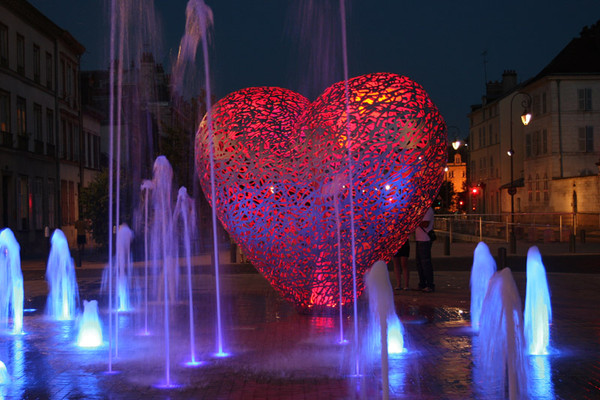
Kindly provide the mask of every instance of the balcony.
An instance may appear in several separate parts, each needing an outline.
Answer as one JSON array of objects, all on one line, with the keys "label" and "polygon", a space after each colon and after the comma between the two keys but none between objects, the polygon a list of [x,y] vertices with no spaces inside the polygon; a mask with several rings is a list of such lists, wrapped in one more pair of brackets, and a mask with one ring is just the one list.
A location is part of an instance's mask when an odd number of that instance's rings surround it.
[{"label": "balcony", "polygon": [[44,154],[44,142],[41,140],[35,139],[34,142],[34,153],[42,155]]},{"label": "balcony", "polygon": [[28,151],[29,149],[29,137],[25,135],[17,135],[17,149],[24,151]]},{"label": "balcony", "polygon": [[1,132],[0,133],[0,146],[5,147],[12,148],[13,146],[13,140],[12,133],[10,132],[3,131]]}]

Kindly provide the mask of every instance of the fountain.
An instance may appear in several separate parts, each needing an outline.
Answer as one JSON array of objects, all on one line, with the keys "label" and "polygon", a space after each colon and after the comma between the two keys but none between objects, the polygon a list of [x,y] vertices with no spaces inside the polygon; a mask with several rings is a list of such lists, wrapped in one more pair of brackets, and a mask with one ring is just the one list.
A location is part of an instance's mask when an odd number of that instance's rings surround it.
[{"label": "fountain", "polygon": [[483,370],[487,386],[495,388],[500,396],[504,396],[505,384],[508,380],[508,396],[512,400],[527,398],[527,375],[523,333],[523,320],[520,296],[510,269],[504,268],[493,275],[489,282],[489,286],[482,305],[480,319],[480,331],[479,335],[480,349],[479,359]]},{"label": "fountain", "polygon": [[[395,311],[393,291],[386,262],[378,261],[365,273],[365,281],[369,303],[369,324],[368,332],[366,336],[366,351],[371,354],[379,354],[381,362],[383,397],[387,399],[389,396],[389,373],[388,354],[397,354],[405,352],[404,341],[404,329]],[[369,353],[365,357],[370,358]]]},{"label": "fountain", "polygon": [[471,303],[470,308],[472,330],[476,332],[479,330],[481,309],[484,298],[488,289],[489,280],[496,271],[496,263],[489,250],[489,248],[484,242],[480,242],[475,249],[470,281],[471,295]]},{"label": "fountain", "polygon": [[5,385],[10,383],[11,382],[11,378],[4,363],[5,362],[0,361],[0,385]]},{"label": "fountain", "polygon": [[89,301],[85,300],[83,302],[83,313],[79,320],[78,327],[77,344],[79,347],[92,348],[102,345],[102,330],[98,313],[98,304],[96,300]]},{"label": "fountain", "polygon": [[72,320],[76,315],[79,299],[79,292],[75,274],[74,263],[70,253],[68,243],[64,234],[60,229],[56,229],[52,235],[51,240],[51,248],[47,264],[46,273],[46,277],[49,287],[49,292],[47,300],[46,313],[50,318],[57,320]]},{"label": "fountain", "polygon": [[190,360],[187,364],[191,366],[201,365],[196,359],[194,313],[194,307],[192,281],[193,280],[192,271],[192,244],[196,237],[196,214],[193,200],[188,196],[186,187],[181,187],[179,190],[173,218],[178,236],[177,238],[178,244],[183,244],[185,253],[185,257],[187,276],[188,304],[190,339]]},{"label": "fountain", "polygon": [[524,330],[527,353],[531,355],[543,355],[548,354],[548,350],[550,339],[549,325],[552,323],[552,310],[546,273],[539,250],[537,246],[533,246],[528,250],[527,257],[527,265],[526,270],[527,278],[524,317]]},{"label": "fountain", "polygon": [[133,268],[131,257],[131,243],[133,239],[133,231],[124,223],[118,228],[116,239],[117,244],[116,255],[116,286],[117,312],[130,311],[133,309],[131,298],[132,289],[134,283]]},{"label": "fountain", "polygon": [[0,231],[0,324],[6,328],[12,315],[13,325],[12,334],[22,334],[24,297],[23,280],[20,258],[20,247],[13,233],[8,227]]}]

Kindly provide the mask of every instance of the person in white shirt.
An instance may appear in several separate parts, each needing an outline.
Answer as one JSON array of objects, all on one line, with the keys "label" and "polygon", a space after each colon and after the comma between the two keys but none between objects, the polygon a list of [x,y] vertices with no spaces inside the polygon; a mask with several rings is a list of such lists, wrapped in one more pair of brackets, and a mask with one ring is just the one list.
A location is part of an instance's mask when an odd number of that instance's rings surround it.
[{"label": "person in white shirt", "polygon": [[419,280],[419,289],[425,292],[433,292],[435,289],[432,263],[431,258],[431,247],[432,243],[428,233],[433,229],[434,221],[434,210],[430,207],[427,211],[422,221],[415,231],[416,249],[416,263]]}]

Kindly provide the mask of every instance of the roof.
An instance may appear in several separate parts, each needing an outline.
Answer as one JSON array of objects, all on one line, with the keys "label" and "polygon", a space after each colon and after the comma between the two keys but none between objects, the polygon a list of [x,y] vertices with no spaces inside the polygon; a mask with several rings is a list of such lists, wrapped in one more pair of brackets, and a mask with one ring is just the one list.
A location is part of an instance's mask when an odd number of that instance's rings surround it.
[{"label": "roof", "polygon": [[549,75],[570,75],[593,74],[600,74],[600,20],[591,26],[583,28],[579,37],[572,39],[566,47],[544,68],[532,79],[532,82]]}]

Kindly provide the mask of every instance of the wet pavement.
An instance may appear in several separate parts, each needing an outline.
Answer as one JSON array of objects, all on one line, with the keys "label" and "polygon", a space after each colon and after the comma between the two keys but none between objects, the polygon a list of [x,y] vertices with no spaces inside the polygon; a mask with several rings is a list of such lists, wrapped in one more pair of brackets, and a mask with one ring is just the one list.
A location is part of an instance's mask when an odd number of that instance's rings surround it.
[{"label": "wet pavement", "polygon": [[[148,313],[143,310],[119,313],[119,337],[110,344],[119,353],[109,360],[107,343],[96,349],[82,349],[74,345],[77,329],[74,321],[50,321],[42,314],[47,288],[43,276],[43,261],[23,261],[27,313],[24,318],[25,336],[0,335],[0,360],[4,362],[12,379],[0,388],[2,398],[18,399],[382,399],[380,366],[378,362],[359,357],[360,375],[356,376],[356,354],[354,350],[353,321],[349,315],[343,318],[344,337],[351,343],[340,346],[340,322],[338,316],[300,316],[249,266],[227,265],[222,276],[223,350],[231,354],[226,357],[216,357],[214,276],[205,268],[209,261],[198,259],[193,280],[194,298],[195,357],[204,364],[191,368],[184,364],[191,359],[190,326],[186,302],[176,302],[170,319],[169,376],[170,388],[161,388],[166,379],[164,324],[158,316],[161,304],[151,302]],[[389,363],[390,399],[506,399],[504,391],[493,386],[485,378],[478,359],[478,336],[471,333],[469,318],[469,281],[473,244],[453,244],[450,257],[443,254],[443,244],[435,243],[434,248],[436,292],[402,291],[395,294],[396,311],[404,325],[407,353],[391,358]],[[600,252],[591,243],[586,253],[570,254],[556,244],[554,248],[540,246],[545,262],[555,265],[548,274],[554,316],[551,328],[551,355],[528,357],[528,399],[600,399],[600,318],[597,310],[600,303]],[[87,262],[77,271],[81,299],[98,299],[103,310],[106,302],[100,290],[102,262]],[[524,255],[529,245],[521,243],[516,256],[508,256],[507,263],[512,270],[523,301],[525,297]],[[359,304],[359,343],[362,348],[365,304],[362,300]],[[146,320],[150,321],[151,335],[141,335]],[[411,272],[411,285],[416,286],[416,272]],[[107,315],[101,314],[105,332]],[[491,246],[493,255],[501,245]]]}]

